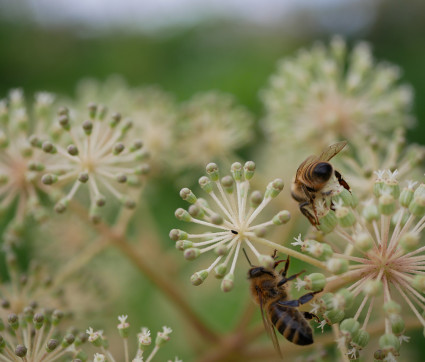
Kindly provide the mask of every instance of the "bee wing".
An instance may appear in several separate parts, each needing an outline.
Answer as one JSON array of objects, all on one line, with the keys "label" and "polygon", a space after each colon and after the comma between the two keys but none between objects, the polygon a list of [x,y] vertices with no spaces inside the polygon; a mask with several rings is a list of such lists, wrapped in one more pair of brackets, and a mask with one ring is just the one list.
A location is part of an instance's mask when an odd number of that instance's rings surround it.
[{"label": "bee wing", "polygon": [[283,359],[283,357],[275,331],[274,327],[270,321],[266,316],[264,310],[263,302],[262,297],[260,291],[257,291],[260,303],[261,316],[262,316],[263,323],[267,333],[271,339],[273,343],[275,349],[279,356],[279,357]]},{"label": "bee wing", "polygon": [[328,161],[334,157],[337,154],[346,146],[347,142],[348,141],[341,141],[330,146],[325,150],[322,153],[319,157],[319,160],[322,161]]}]

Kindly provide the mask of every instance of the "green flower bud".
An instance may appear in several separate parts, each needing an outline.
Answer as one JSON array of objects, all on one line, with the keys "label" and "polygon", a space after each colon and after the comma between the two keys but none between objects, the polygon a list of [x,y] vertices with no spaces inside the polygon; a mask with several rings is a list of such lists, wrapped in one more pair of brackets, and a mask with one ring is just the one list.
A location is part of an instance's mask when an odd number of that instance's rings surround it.
[{"label": "green flower bud", "polygon": [[190,248],[185,250],[184,251],[184,258],[187,260],[193,260],[199,257],[201,253],[199,249],[197,248]]},{"label": "green flower bud", "polygon": [[244,166],[244,176],[246,180],[249,180],[254,176],[255,170],[256,167],[254,162],[252,161],[247,161]]},{"label": "green flower bud", "polygon": [[398,336],[403,334],[405,330],[405,323],[403,319],[400,315],[392,315],[390,318],[390,320],[392,331],[394,334]]},{"label": "green flower bud", "polygon": [[211,181],[215,182],[219,180],[219,170],[218,166],[214,163],[209,163],[206,167],[206,171]]},{"label": "green flower bud", "polygon": [[97,111],[97,105],[94,103],[92,102],[87,105],[87,106],[89,113],[90,118],[93,119],[94,119]]},{"label": "green flower bud", "polygon": [[348,207],[352,207],[353,205],[353,198],[351,192],[344,188],[342,188],[341,192],[337,194],[332,197],[332,200],[336,203],[340,200],[342,201],[342,205]]},{"label": "green flower bud", "polygon": [[418,233],[414,232],[407,232],[401,237],[400,241],[400,245],[402,248],[404,252],[409,252],[417,249],[419,244],[420,238]]},{"label": "green flower bud", "polygon": [[341,334],[351,340],[358,332],[360,328],[360,323],[356,320],[353,318],[348,318],[341,322],[340,327]]},{"label": "green flower bud", "polygon": [[176,249],[183,251],[185,250],[193,247],[193,242],[186,240],[178,240],[175,245]]},{"label": "green flower bud", "polygon": [[33,322],[35,329],[39,329],[43,326],[45,318],[44,319],[44,315],[40,313],[36,313],[33,318]]},{"label": "green flower bud", "polygon": [[27,352],[27,348],[25,346],[21,345],[17,345],[15,349],[15,355],[21,358],[24,358],[26,356]]},{"label": "green flower bud", "polygon": [[312,273],[305,277],[304,280],[307,284],[306,285],[306,289],[314,291],[314,292],[323,290],[325,285],[326,285],[326,279],[324,275],[320,273]]},{"label": "green flower bud", "polygon": [[221,179],[221,183],[223,187],[227,193],[232,194],[234,190],[234,181],[232,177],[230,176],[225,176]]},{"label": "green flower bud", "polygon": [[184,231],[177,229],[172,229],[169,234],[170,239],[174,241],[181,240],[187,240],[188,238],[188,234]]},{"label": "green flower bud", "polygon": [[187,188],[182,188],[180,192],[180,197],[184,200],[192,204],[194,204],[197,200],[196,196],[193,194],[191,190]]},{"label": "green flower bud", "polygon": [[381,294],[383,289],[382,282],[378,280],[369,280],[364,284],[363,291],[364,294],[370,297],[377,296]]},{"label": "green flower bud", "polygon": [[46,348],[45,346],[46,352],[50,353],[54,351],[58,346],[59,345],[59,341],[55,339],[50,339],[46,344]]},{"label": "green flower bud", "polygon": [[343,227],[350,227],[354,225],[356,221],[354,214],[352,213],[348,207],[340,207],[336,210],[335,214],[338,220],[339,224]]},{"label": "green flower bud", "polygon": [[257,237],[264,237],[267,231],[266,227],[259,227],[254,229],[254,232]]},{"label": "green flower bud", "polygon": [[230,273],[223,278],[221,285],[221,290],[224,292],[228,292],[232,290],[234,285],[234,275]]},{"label": "green flower bud", "polygon": [[268,184],[268,185],[266,189],[265,198],[272,197],[270,198],[275,198],[282,190],[284,186],[284,184],[283,180],[279,179],[275,179],[275,180]]},{"label": "green flower bud", "polygon": [[366,221],[370,223],[375,220],[378,220],[380,215],[377,207],[375,204],[369,204],[365,206],[362,213],[364,218],[366,219]]},{"label": "green flower bud", "polygon": [[19,319],[17,315],[13,313],[8,315],[8,323],[11,328],[15,330],[17,330],[19,327]]},{"label": "green flower bud", "polygon": [[400,195],[400,190],[399,183],[397,180],[393,179],[386,179],[385,182],[385,190],[389,190],[390,194],[395,198],[393,199],[398,199]]},{"label": "green flower bud", "polygon": [[43,184],[47,185],[51,185],[58,181],[58,177],[56,175],[52,174],[46,174],[42,176],[41,180]]},{"label": "green flower bud", "polygon": [[231,165],[231,172],[233,177],[236,182],[241,181],[243,173],[242,165],[238,162],[236,162]]},{"label": "green flower bud", "polygon": [[320,223],[318,226],[321,231],[325,234],[327,234],[334,230],[338,223],[338,220],[333,210],[329,210],[325,215],[320,217],[319,219],[319,223]]},{"label": "green flower bud", "polygon": [[399,304],[392,300],[390,300],[384,304],[384,310],[387,315],[400,314],[401,310],[401,306]]},{"label": "green flower bud", "polygon": [[198,272],[197,272],[192,275],[190,279],[192,284],[195,286],[197,286],[203,283],[206,278],[207,278],[209,274],[208,270],[202,270]]},{"label": "green flower bud", "polygon": [[268,269],[272,269],[274,266],[275,260],[269,255],[261,255],[258,257],[259,263],[260,265]]},{"label": "green flower bud", "polygon": [[53,325],[56,326],[57,326],[62,319],[63,319],[64,315],[64,313],[62,311],[58,310],[54,310],[51,320]]},{"label": "green flower bud", "polygon": [[222,216],[218,214],[213,214],[211,217],[211,222],[216,225],[220,225],[223,224],[224,220]]},{"label": "green flower bud", "polygon": [[425,293],[425,275],[415,275],[412,282],[412,286],[417,290],[422,293]]},{"label": "green flower bud", "polygon": [[323,317],[328,325],[332,325],[336,323],[338,323],[342,321],[345,315],[344,311],[339,309],[333,309],[326,311],[323,315]]},{"label": "green flower bud", "polygon": [[328,260],[326,264],[329,271],[335,274],[340,274],[345,273],[348,269],[348,261],[345,259],[336,258],[332,258]]},{"label": "green flower bud", "polygon": [[85,134],[89,136],[92,133],[93,125],[92,121],[88,120],[87,120],[83,122],[82,127],[84,131]]},{"label": "green flower bud", "polygon": [[220,244],[215,247],[214,252],[219,256],[226,255],[228,253],[229,249],[228,245],[222,244]]},{"label": "green flower bud", "polygon": [[202,176],[199,180],[199,184],[203,190],[207,192],[207,193],[211,193],[213,190],[213,184],[209,178],[205,176]]},{"label": "green flower bud", "polygon": [[119,183],[126,183],[127,181],[127,176],[123,173],[118,173],[115,177],[116,181]]},{"label": "green flower bud", "polygon": [[366,347],[369,342],[370,338],[370,337],[369,333],[365,330],[364,329],[360,329],[356,335],[352,338],[351,342],[350,342],[352,346],[358,350],[361,350]]},{"label": "green flower bud", "polygon": [[383,193],[379,198],[379,210],[381,214],[386,215],[390,215],[394,213],[396,205],[395,206],[395,201],[394,197],[390,194],[386,193]]},{"label": "green flower bud", "polygon": [[5,348],[6,344],[6,343],[3,337],[0,335],[0,351],[1,353],[4,348]]},{"label": "green flower bud", "polygon": [[408,187],[404,188],[400,195],[399,200],[400,204],[404,207],[407,208],[413,199],[414,191],[410,188],[406,188]]},{"label": "green flower bud", "polygon": [[421,183],[415,191],[414,194],[414,198],[421,196],[425,196],[425,184],[423,183]]},{"label": "green flower bud", "polygon": [[400,342],[398,338],[393,334],[391,332],[380,337],[379,341],[379,345],[382,350],[387,353],[391,353],[394,355],[398,354],[398,352],[400,348]]},{"label": "green flower bud", "polygon": [[113,155],[119,155],[123,150],[124,152],[125,147],[123,143],[120,142],[120,143],[115,144],[112,150]]},{"label": "green flower bud", "polygon": [[329,293],[329,292],[323,294],[318,301],[321,308],[325,310],[330,310],[334,308],[334,302],[333,304],[334,295],[333,293]]},{"label": "green flower bud", "polygon": [[383,350],[379,349],[374,352],[374,361],[381,361],[385,359],[387,355]]},{"label": "green flower bud", "polygon": [[253,208],[255,208],[259,206],[263,200],[263,196],[260,191],[255,191],[251,193],[250,200],[250,206]]},{"label": "green flower bud", "polygon": [[353,293],[346,289],[340,289],[335,295],[333,300],[333,304],[335,308],[349,309],[352,305],[354,300],[354,296]]},{"label": "green flower bud", "polygon": [[65,335],[61,343],[61,347],[63,348],[67,348],[69,346],[74,343],[75,339],[74,335],[70,333]]},{"label": "green flower bud", "polygon": [[275,225],[280,225],[285,224],[290,220],[291,216],[290,212],[286,210],[282,210],[284,211],[281,211],[277,214],[274,216],[272,220]]},{"label": "green flower bud", "polygon": [[381,195],[385,185],[384,181],[381,179],[377,179],[374,184],[373,191],[375,197],[379,198]]},{"label": "green flower bud", "polygon": [[364,252],[370,251],[369,250],[373,247],[374,243],[374,242],[370,234],[364,232],[359,234],[354,237],[355,241],[355,247]]},{"label": "green flower bud", "polygon": [[49,141],[44,141],[42,145],[42,150],[47,153],[54,154],[58,151],[57,150],[55,146]]},{"label": "green flower bud", "polygon": [[196,204],[191,204],[188,210],[188,211],[191,216],[195,218],[202,219],[204,218],[205,214],[204,210],[203,209],[200,205]]},{"label": "green flower bud", "polygon": [[418,196],[414,196],[413,200],[409,205],[409,210],[414,216],[419,217],[423,217],[425,214],[425,194],[421,194]]},{"label": "green flower bud", "polygon": [[214,270],[216,274],[216,278],[220,279],[224,277],[225,276],[227,272],[227,268],[226,264],[222,263],[222,264],[217,265]]},{"label": "green flower bud", "polygon": [[181,208],[178,208],[175,213],[175,217],[179,220],[187,222],[191,222],[192,218],[189,213],[185,210]]},{"label": "green flower bud", "polygon": [[131,145],[129,149],[131,151],[129,152],[134,152],[138,150],[142,149],[143,145],[143,142],[141,140],[137,140],[135,141],[134,141],[132,145]]}]

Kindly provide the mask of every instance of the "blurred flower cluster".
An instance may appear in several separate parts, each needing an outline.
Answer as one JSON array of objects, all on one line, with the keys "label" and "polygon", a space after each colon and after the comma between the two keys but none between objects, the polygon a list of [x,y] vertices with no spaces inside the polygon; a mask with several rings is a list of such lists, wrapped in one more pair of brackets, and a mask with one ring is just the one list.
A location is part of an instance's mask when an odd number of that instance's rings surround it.
[{"label": "blurred flower cluster", "polygon": [[[402,72],[397,66],[373,59],[370,45],[360,42],[350,51],[342,38],[334,37],[328,45],[317,44],[281,61],[260,96],[265,108],[259,121],[231,94],[214,91],[201,92],[181,101],[157,86],[131,86],[121,76],[112,76],[102,82],[91,79],[81,80],[72,99],[43,92],[35,94],[35,99],[25,98],[21,90],[12,90],[0,103],[0,209],[1,261],[0,359],[4,361],[154,361],[177,355],[207,361],[272,360],[277,357],[270,341],[255,342],[264,329],[257,310],[242,305],[250,294],[246,274],[250,267],[276,268],[276,258],[291,258],[291,282],[286,284],[288,294],[312,296],[307,308],[319,319],[313,350],[330,351],[343,361],[359,359],[393,361],[416,351],[408,342],[413,328],[425,328],[425,252],[424,239],[425,219],[424,146],[408,142],[405,132],[416,124],[412,113],[413,91],[402,80]],[[299,165],[310,155],[319,155],[331,144],[343,141],[337,157],[330,159],[332,175],[319,190],[304,184],[305,201],[292,201],[290,188]],[[141,329],[132,348],[128,316],[119,316],[119,338],[106,339],[117,309],[129,310],[134,319],[158,328],[166,320],[171,327],[163,327],[154,339],[147,327]],[[216,294],[211,280],[200,289],[190,287],[202,285],[212,273],[227,294]],[[288,358],[300,358],[301,350],[284,342]],[[300,203],[314,214],[314,226],[300,211]],[[196,182],[191,176],[205,166],[206,174]],[[177,194],[180,188],[180,197],[190,205],[181,209]],[[185,264],[173,247],[192,263]],[[164,349],[172,329],[177,332]]]}]

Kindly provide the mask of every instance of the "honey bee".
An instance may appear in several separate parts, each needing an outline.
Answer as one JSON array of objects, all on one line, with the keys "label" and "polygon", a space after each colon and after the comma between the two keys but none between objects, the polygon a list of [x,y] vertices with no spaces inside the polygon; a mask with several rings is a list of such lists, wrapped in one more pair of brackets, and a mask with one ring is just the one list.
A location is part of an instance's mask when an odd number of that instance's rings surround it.
[{"label": "honey bee", "polygon": [[295,178],[292,184],[291,195],[299,204],[300,211],[306,216],[312,225],[316,226],[320,224],[318,218],[315,204],[315,200],[320,196],[323,198],[332,194],[333,190],[325,188],[334,174],[338,183],[346,189],[350,190],[349,186],[338,171],[333,168],[329,161],[336,155],[346,146],[347,142],[343,141],[332,145],[322,152],[321,156],[310,156],[298,167]]},{"label": "honey bee", "polygon": [[[310,301],[314,295],[322,291],[311,292],[306,294],[297,299],[292,300],[287,291],[287,282],[291,281],[301,274],[305,272],[305,270],[288,277],[286,276],[290,262],[289,258],[275,261],[273,269],[270,269],[260,266],[253,266],[245,253],[251,268],[248,273],[248,278],[251,283],[250,287],[251,293],[256,303],[260,306],[263,322],[266,330],[273,342],[273,344],[280,357],[282,358],[281,352],[274,327],[289,341],[298,345],[308,345],[313,343],[313,331],[307,320],[315,318],[320,322],[319,318],[312,313],[299,311],[297,307]],[[285,261],[285,265],[279,273],[275,270],[278,265]],[[277,250],[271,257],[275,258]]]}]

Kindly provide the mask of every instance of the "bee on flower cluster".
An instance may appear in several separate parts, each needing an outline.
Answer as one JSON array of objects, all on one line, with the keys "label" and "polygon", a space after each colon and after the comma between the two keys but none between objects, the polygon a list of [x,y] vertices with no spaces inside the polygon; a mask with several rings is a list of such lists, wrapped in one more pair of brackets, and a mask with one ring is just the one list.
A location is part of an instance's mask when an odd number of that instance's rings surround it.
[{"label": "bee on flower cluster", "polygon": [[[253,266],[247,257],[251,267],[248,273],[248,277],[251,283],[250,288],[253,298],[260,307],[263,322],[266,330],[273,342],[274,347],[281,358],[283,357],[279,346],[274,327],[289,341],[298,345],[309,345],[313,343],[313,332],[311,327],[307,321],[316,318],[319,322],[319,318],[315,314],[308,312],[302,312],[297,309],[300,305],[307,303],[313,299],[315,294],[320,293],[322,290],[315,291],[307,293],[296,299],[291,299],[287,289],[287,283],[305,272],[304,270],[288,277],[287,274],[290,263],[289,255],[287,259],[279,260],[275,261],[273,268],[268,268],[261,266]],[[280,272],[276,272],[276,267],[282,262],[286,263]],[[275,259],[277,251],[275,251],[271,258]]]},{"label": "bee on flower cluster", "polygon": [[345,190],[351,191],[349,185],[343,178],[340,172],[333,168],[329,161],[340,152],[346,146],[347,142],[343,141],[334,144],[325,149],[319,156],[312,155],[307,158],[298,168],[292,185],[291,194],[294,200],[298,202],[300,210],[304,216],[306,216],[312,225],[317,227],[320,223],[317,211],[316,202],[326,202],[328,198],[334,194],[338,186],[342,186]]}]

